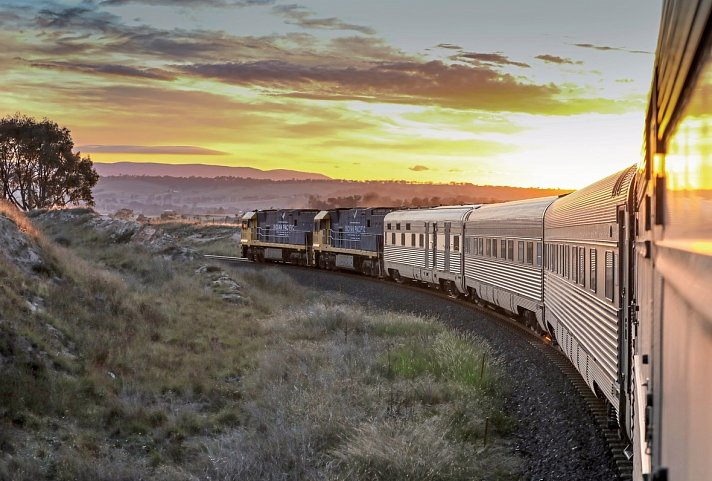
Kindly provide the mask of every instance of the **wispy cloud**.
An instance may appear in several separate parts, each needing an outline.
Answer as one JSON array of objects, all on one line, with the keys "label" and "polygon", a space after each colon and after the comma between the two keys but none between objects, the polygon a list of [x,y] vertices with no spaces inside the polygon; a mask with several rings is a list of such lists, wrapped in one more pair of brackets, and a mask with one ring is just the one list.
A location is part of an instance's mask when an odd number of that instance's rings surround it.
[{"label": "wispy cloud", "polygon": [[413,166],[408,168],[409,170],[417,172],[432,170],[428,167],[423,165],[415,165]]},{"label": "wispy cloud", "polygon": [[217,7],[230,7],[234,6],[239,7],[269,5],[274,4],[276,0],[104,0],[98,3],[105,6],[121,6],[131,4],[140,4],[156,6],[189,7],[194,8]]},{"label": "wispy cloud", "polygon": [[315,17],[313,12],[302,6],[293,4],[287,5],[278,5],[273,7],[273,11],[286,19],[287,23],[310,29],[347,30],[356,31],[364,34],[371,35],[375,34],[375,30],[369,27],[348,23],[341,20],[335,17],[321,18]]},{"label": "wispy cloud", "polygon": [[335,67],[323,65],[311,66],[279,61],[259,61],[239,63],[195,64],[175,67],[190,75],[219,80],[228,84],[268,88],[272,94],[299,98],[329,100],[354,100],[421,105],[434,105],[453,108],[568,115],[584,112],[611,113],[625,111],[631,108],[630,104],[602,99],[581,98],[569,93],[569,98],[564,98],[562,89],[552,84],[540,85],[523,81],[519,78],[482,65],[449,65],[440,61],[420,62],[413,61],[376,63],[366,67]]},{"label": "wispy cloud", "polygon": [[78,147],[78,150],[87,153],[112,153],[135,154],[153,154],[176,155],[193,155],[197,156],[204,155],[228,155],[225,152],[193,146],[156,146],[134,145],[84,145]]},{"label": "wispy cloud", "polygon": [[439,44],[435,47],[446,49],[458,50],[462,50],[462,47],[458,45],[454,44],[446,43],[443,43]]},{"label": "wispy cloud", "polygon": [[640,50],[634,50],[621,47],[616,47],[601,45],[597,45],[589,43],[577,43],[573,46],[584,48],[592,49],[600,51],[621,51],[629,53],[640,54],[647,54],[652,55],[652,52]]},{"label": "wispy cloud", "polygon": [[168,81],[176,79],[175,75],[165,70],[157,68],[138,68],[125,65],[90,63],[81,63],[50,61],[39,62],[35,61],[29,61],[28,64],[33,67],[47,69],[53,69],[67,71],[71,71],[88,74],[116,76]]},{"label": "wispy cloud", "polygon": [[457,55],[455,58],[461,60],[469,60],[478,63],[505,65],[511,65],[525,68],[529,68],[531,66],[523,62],[513,61],[506,56],[499,53],[488,53],[464,52]]},{"label": "wispy cloud", "polygon": [[543,54],[535,57],[535,58],[543,61],[548,63],[561,64],[565,64],[580,65],[584,63],[581,61],[575,61],[569,58],[565,58],[553,55],[547,54]]}]

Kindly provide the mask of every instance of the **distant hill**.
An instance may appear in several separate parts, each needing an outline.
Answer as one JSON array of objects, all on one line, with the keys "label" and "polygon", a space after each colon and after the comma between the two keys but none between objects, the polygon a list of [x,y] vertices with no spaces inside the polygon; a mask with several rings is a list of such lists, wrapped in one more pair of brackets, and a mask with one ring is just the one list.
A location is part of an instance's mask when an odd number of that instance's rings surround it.
[{"label": "distant hill", "polygon": [[269,180],[327,180],[331,178],[322,174],[281,169],[269,170],[264,170],[248,167],[236,167],[196,164],[173,164],[126,162],[106,163],[94,162],[94,167],[101,177],[118,176],[145,176],[196,177],[212,178],[219,177],[236,177]]},{"label": "distant hill", "polygon": [[149,216],[158,215],[167,210],[173,210],[181,214],[233,214],[239,211],[263,208],[321,208],[361,206],[378,206],[413,207],[433,205],[498,202],[556,195],[569,192],[565,190],[510,187],[504,186],[480,186],[467,183],[455,184],[420,184],[396,181],[296,180],[276,181],[272,180],[228,177],[210,178],[203,177],[105,176],[100,179],[93,192],[97,210],[103,213],[112,213],[124,207]]}]

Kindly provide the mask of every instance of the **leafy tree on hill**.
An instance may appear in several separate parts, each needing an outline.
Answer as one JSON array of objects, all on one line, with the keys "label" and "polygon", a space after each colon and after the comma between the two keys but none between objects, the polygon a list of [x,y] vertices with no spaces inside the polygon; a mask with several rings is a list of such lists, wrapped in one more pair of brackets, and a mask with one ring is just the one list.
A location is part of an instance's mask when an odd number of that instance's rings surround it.
[{"label": "leafy tree on hill", "polygon": [[73,153],[74,144],[69,130],[45,118],[41,122],[20,113],[0,119],[0,196],[23,210],[83,203],[94,205],[92,187],[96,184],[99,178],[89,157],[82,158],[79,152]]}]

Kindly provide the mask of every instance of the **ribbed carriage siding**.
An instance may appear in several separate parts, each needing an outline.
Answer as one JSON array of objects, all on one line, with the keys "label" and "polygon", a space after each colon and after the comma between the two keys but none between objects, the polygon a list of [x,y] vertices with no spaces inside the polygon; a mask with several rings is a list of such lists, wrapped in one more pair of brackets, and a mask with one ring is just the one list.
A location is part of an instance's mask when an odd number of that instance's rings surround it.
[{"label": "ribbed carriage siding", "polygon": [[466,287],[484,300],[516,314],[524,314],[525,310],[535,314],[538,323],[544,330],[543,256],[544,214],[557,197],[542,198],[487,205],[471,212],[465,224],[464,265]]},{"label": "ribbed carriage siding", "polygon": [[390,212],[385,218],[384,268],[386,272],[393,277],[395,272],[402,277],[438,285],[447,282],[452,282],[460,292],[465,293],[462,257],[463,226],[465,218],[480,205],[448,206],[427,209],[416,209]]},{"label": "ribbed carriage siding", "polygon": [[620,288],[619,269],[621,246],[624,242],[619,233],[618,218],[618,207],[629,205],[635,168],[631,167],[555,201],[546,212],[544,220],[545,254],[544,278],[545,318],[561,347],[593,390],[595,384],[617,410],[621,388],[618,384],[618,373]]},{"label": "ribbed carriage siding", "polygon": [[[329,261],[336,267],[355,270],[380,276],[381,267],[378,256],[383,252],[384,218],[393,208],[345,208],[320,211],[315,218],[314,250],[317,258],[315,262],[321,267],[325,267],[325,261]],[[366,267],[363,262],[369,262]]]},{"label": "ribbed carriage siding", "polygon": [[634,437],[635,479],[693,480],[712,480],[712,324],[712,169],[710,134],[712,130],[712,34],[712,2],[708,0],[666,0],[664,4],[646,127],[646,157],[641,164],[636,185],[639,205],[636,265],[639,308],[633,368],[636,391],[635,417],[638,429]]}]

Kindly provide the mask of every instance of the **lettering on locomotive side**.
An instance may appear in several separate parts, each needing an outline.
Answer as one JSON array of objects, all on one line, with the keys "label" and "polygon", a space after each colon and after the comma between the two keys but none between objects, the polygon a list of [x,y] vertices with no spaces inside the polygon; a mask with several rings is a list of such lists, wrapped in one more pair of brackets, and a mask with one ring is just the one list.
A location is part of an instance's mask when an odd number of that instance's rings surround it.
[{"label": "lettering on locomotive side", "polygon": [[279,222],[274,225],[276,236],[281,237],[288,237],[290,232],[294,231],[294,225],[286,222]]},{"label": "lettering on locomotive side", "polygon": [[344,230],[346,233],[353,234],[362,234],[366,232],[366,230],[365,226],[361,225],[357,225],[351,224],[353,225],[347,225]]}]

